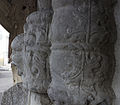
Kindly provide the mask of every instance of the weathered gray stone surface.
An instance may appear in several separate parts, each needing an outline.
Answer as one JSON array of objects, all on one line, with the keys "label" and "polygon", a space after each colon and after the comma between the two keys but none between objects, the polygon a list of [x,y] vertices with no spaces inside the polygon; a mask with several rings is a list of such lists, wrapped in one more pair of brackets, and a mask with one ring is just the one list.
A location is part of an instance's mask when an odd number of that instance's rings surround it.
[{"label": "weathered gray stone surface", "polygon": [[113,105],[120,105],[120,0],[117,0],[117,2],[115,6],[115,15],[117,30],[117,41],[115,45],[115,54],[116,62],[116,66],[115,71],[116,69],[115,75],[113,81],[113,86],[116,96],[115,100],[114,101]]},{"label": "weathered gray stone surface", "polygon": [[49,66],[49,60],[50,48],[50,44],[48,40],[49,26],[50,28],[51,18],[51,14],[52,16],[51,10],[40,10],[42,11],[38,11],[31,14],[27,17],[25,26],[24,27],[24,34],[21,34],[16,37],[13,41],[11,46],[13,50],[12,57],[12,62],[17,66],[19,75],[21,75],[23,80],[23,86],[27,89],[29,89],[30,94],[28,95],[29,99],[28,103],[27,104],[31,105],[35,104],[36,105],[46,105],[51,104],[50,100],[47,94],[47,90],[49,85],[51,81]]},{"label": "weathered gray stone surface", "polygon": [[[17,43],[12,45],[13,51],[12,59],[14,63],[19,68],[19,73],[22,77],[23,81],[23,86],[29,90],[27,105],[52,105],[51,100],[54,105],[112,105],[112,102],[115,97],[115,95],[111,86],[115,69],[114,45],[116,40],[116,28],[115,23],[113,6],[114,4],[113,0],[51,0],[37,0],[38,4],[38,11],[31,14],[27,17],[26,22],[24,26],[24,34],[18,35],[12,43]],[[53,17],[52,16],[51,9],[51,4],[54,12]],[[18,38],[18,42],[14,41]],[[51,24],[51,17],[53,22]],[[51,45],[51,51],[49,50]],[[50,83],[50,88],[48,87]],[[46,93],[48,89],[48,94]]]},{"label": "weathered gray stone surface", "polygon": [[45,10],[50,10],[52,5],[51,4],[52,0],[37,0],[37,7],[38,11]]},{"label": "weathered gray stone surface", "polygon": [[41,94],[33,92],[30,91],[29,96],[29,101],[28,105],[52,105],[47,93],[45,94]]},{"label": "weathered gray stone surface", "polygon": [[42,93],[46,93],[50,82],[51,81],[50,76],[49,63],[49,59],[50,47],[50,43],[48,41],[48,34],[50,22],[49,22],[51,18],[51,14],[50,11],[42,11],[40,12],[38,11],[31,14],[31,15],[27,17],[27,21],[25,25],[25,30],[26,34],[24,36],[25,51],[24,52],[24,66],[26,73],[26,79],[29,81],[23,82],[25,87],[34,92]]},{"label": "weathered gray stone surface", "polygon": [[27,105],[27,101],[28,91],[27,90],[23,88],[22,83],[18,83],[6,91],[4,93],[2,99],[1,105]]},{"label": "weathered gray stone surface", "polygon": [[[49,85],[51,81],[49,65],[49,64],[50,44],[48,40],[49,26],[50,28],[51,18],[51,11],[49,10],[40,10],[42,11],[38,11],[31,14],[27,17],[26,22],[24,29],[25,32],[24,37],[24,43],[25,47],[24,52],[24,67],[26,74],[24,81],[23,79],[24,87],[30,90],[32,94],[30,96],[31,98],[30,105],[33,105],[33,103],[36,105],[40,104],[43,105],[51,104],[49,99],[47,95],[47,90]],[[35,94],[37,92],[39,94]],[[48,102],[47,104],[44,102]],[[45,100],[47,101],[44,101]]]},{"label": "weathered gray stone surface", "polygon": [[12,65],[13,63],[16,67],[17,66],[18,71],[18,75],[24,77],[21,75],[26,75],[24,74],[23,73],[24,69],[23,64],[24,64],[23,59],[23,54],[24,40],[24,34],[20,34],[16,37],[15,38],[11,44],[12,52],[11,59],[12,57]]},{"label": "weathered gray stone surface", "polygon": [[[12,72],[10,71],[4,71],[4,70],[3,67],[0,71],[0,105],[1,105],[2,96],[4,91],[8,90],[12,85],[13,87],[13,83]],[[2,69],[3,71],[1,71]]]},{"label": "weathered gray stone surface", "polygon": [[114,93],[111,87],[112,80],[115,69],[114,68],[114,61],[115,63],[114,54],[114,44],[116,40],[116,30],[112,5],[113,5],[113,0],[52,0],[52,4],[54,12],[51,28],[50,39],[52,43],[50,59],[50,68],[52,80],[48,93],[51,99],[55,105],[112,105],[112,101],[114,97]]}]

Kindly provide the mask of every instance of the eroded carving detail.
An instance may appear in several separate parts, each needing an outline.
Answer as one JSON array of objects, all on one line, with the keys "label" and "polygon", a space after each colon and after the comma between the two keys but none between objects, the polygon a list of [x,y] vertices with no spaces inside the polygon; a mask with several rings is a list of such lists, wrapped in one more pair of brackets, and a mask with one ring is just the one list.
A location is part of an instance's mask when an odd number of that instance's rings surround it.
[{"label": "eroded carving detail", "polygon": [[[23,78],[23,86],[28,89],[29,89],[28,100],[28,104],[33,105],[33,104],[37,105],[41,104],[42,105],[50,105],[51,103],[48,96],[47,95],[47,90],[51,80],[49,66],[49,60],[50,48],[50,44],[48,40],[48,35],[51,17],[51,11],[45,10],[47,11],[38,11],[31,14],[27,17],[25,26],[24,27],[24,34],[20,35],[17,36],[14,40],[12,46],[13,52],[12,59],[15,63],[21,73],[21,74]],[[18,47],[16,47],[15,43],[18,44]],[[16,42],[19,41],[19,43]],[[20,60],[18,59],[19,57],[20,59]],[[20,45],[20,50],[19,48]]]},{"label": "eroded carving detail", "polygon": [[24,82],[24,86],[30,90],[30,94],[29,96],[31,100],[29,103],[31,105],[35,104],[36,105],[40,105],[38,104],[45,105],[51,105],[51,102],[47,94],[47,90],[49,85],[51,81],[49,66],[49,60],[50,48],[50,44],[48,40],[48,36],[51,19],[51,11],[49,10],[44,11],[44,10],[42,11],[38,11],[31,14],[31,15],[27,17],[25,27],[25,31],[24,42],[25,46],[24,57],[24,67],[26,70],[26,81]]},{"label": "eroded carving detail", "polygon": [[48,92],[51,99],[55,105],[112,105],[112,100],[114,96],[114,93],[111,87],[111,83],[114,72],[114,45],[116,37],[116,32],[113,11],[112,4],[112,0],[56,0],[52,0],[52,2],[54,13],[52,22],[50,35],[50,39],[52,43],[50,61],[50,66],[52,81]]},{"label": "eroded carving detail", "polygon": [[32,91],[39,92],[37,93],[42,93],[46,92],[47,89],[50,82],[49,65],[48,61],[48,57],[50,52],[49,48],[50,46],[48,39],[48,34],[50,22],[49,23],[51,16],[50,18],[51,14],[50,11],[46,11],[40,12],[39,11],[32,13],[27,19],[27,23],[25,25],[25,31],[26,33],[24,37],[25,49],[24,65],[27,73],[29,75],[25,75],[27,76],[28,83],[25,83],[26,87],[30,89]]},{"label": "eroded carving detail", "polygon": [[11,54],[12,59],[12,63],[17,66],[18,71],[18,75],[20,76],[23,75],[24,71],[23,60],[23,54],[24,40],[24,34],[20,34],[16,37],[15,38],[11,44],[12,52],[12,56]]}]

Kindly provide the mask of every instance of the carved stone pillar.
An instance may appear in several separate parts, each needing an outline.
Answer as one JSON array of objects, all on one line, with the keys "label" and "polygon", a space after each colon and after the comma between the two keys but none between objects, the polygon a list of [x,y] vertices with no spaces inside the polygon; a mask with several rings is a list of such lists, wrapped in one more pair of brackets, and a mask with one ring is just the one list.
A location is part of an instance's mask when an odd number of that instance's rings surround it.
[{"label": "carved stone pillar", "polygon": [[[52,104],[48,96],[47,91],[49,85],[51,81],[49,65],[49,64],[50,44],[48,39],[48,35],[51,22],[52,13],[51,8],[51,4],[49,1],[51,0],[39,0],[40,5],[39,3],[38,7],[39,7],[38,11],[35,12],[29,15],[26,20],[26,24],[24,26],[24,37],[20,36],[24,39],[22,40],[24,44],[22,48],[22,52],[20,50],[20,53],[22,53],[22,61],[20,63],[22,62],[24,70],[23,71],[22,77],[23,79],[23,86],[27,89],[29,90],[28,99],[27,105],[50,105]],[[21,66],[18,63],[17,67]],[[17,58],[20,58],[18,55]],[[17,59],[14,60],[17,61]]]},{"label": "carved stone pillar", "polygon": [[27,17],[26,21],[27,21],[24,28],[25,38],[24,37],[25,47],[25,55],[24,59],[25,63],[24,66],[26,70],[26,77],[24,82],[24,86],[29,89],[28,102],[29,105],[51,105],[51,102],[48,96],[47,91],[49,85],[51,81],[50,75],[49,64],[50,45],[49,41],[48,40],[48,35],[51,22],[52,13],[51,6],[51,0],[37,0],[38,10],[38,11],[31,14]]},{"label": "carved stone pillar", "polygon": [[24,42],[25,46],[24,53],[24,66],[26,74],[25,78],[23,81],[24,87],[30,90],[29,94],[30,93],[28,97],[29,97],[28,105],[51,105],[51,104],[50,100],[47,94],[47,90],[49,85],[51,81],[50,75],[49,64],[49,63],[50,45],[48,40],[48,36],[49,28],[51,21],[51,12],[48,10],[45,11],[44,10],[38,11],[31,14],[27,17],[25,26],[24,27],[25,36],[24,37]]},{"label": "carved stone pillar", "polygon": [[50,59],[50,66],[52,81],[48,93],[51,99],[55,105],[112,105],[112,100],[114,96],[113,88],[112,90],[111,85],[112,79],[114,72],[114,61],[115,63],[114,54],[114,45],[116,38],[116,29],[114,19],[112,4],[112,0],[52,0],[52,4],[54,12],[53,18],[51,26],[50,39],[52,43]]}]

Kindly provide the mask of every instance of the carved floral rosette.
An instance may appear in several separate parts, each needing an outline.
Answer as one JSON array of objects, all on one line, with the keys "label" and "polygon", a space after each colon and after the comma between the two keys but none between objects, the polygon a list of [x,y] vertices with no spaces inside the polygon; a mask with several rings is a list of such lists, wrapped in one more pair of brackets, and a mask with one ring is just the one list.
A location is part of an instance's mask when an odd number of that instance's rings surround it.
[{"label": "carved floral rosette", "polygon": [[114,45],[116,37],[116,32],[113,12],[112,5],[112,0],[73,0],[66,0],[65,2],[57,0],[53,0],[53,7],[54,13],[51,28],[50,35],[50,39],[52,44],[51,48],[50,63],[50,68],[52,80],[48,93],[51,99],[55,105],[112,105],[112,100],[114,96],[114,93],[111,87],[111,83],[114,72]]}]

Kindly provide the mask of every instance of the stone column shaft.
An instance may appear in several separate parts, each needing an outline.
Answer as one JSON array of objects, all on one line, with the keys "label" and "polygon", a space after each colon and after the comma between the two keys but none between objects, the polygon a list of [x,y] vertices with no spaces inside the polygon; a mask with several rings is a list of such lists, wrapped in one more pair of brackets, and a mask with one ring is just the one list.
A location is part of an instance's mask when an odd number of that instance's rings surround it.
[{"label": "stone column shaft", "polygon": [[111,87],[112,78],[114,73],[114,61],[115,63],[114,54],[114,45],[116,38],[116,30],[114,18],[112,5],[113,1],[111,0],[52,0],[52,4],[54,12],[51,27],[51,31],[49,35],[52,44],[51,48],[50,63],[50,68],[51,72],[52,80],[49,91],[48,92],[51,99],[57,105],[112,105],[112,100],[114,96],[114,93]]}]

